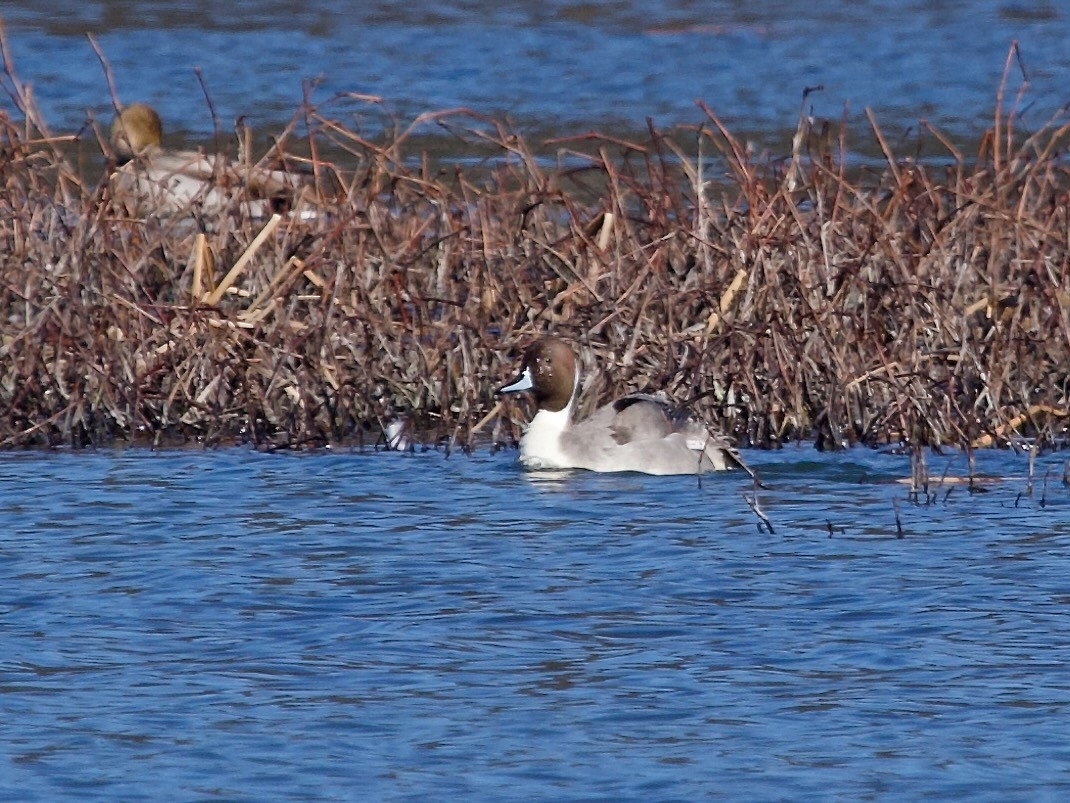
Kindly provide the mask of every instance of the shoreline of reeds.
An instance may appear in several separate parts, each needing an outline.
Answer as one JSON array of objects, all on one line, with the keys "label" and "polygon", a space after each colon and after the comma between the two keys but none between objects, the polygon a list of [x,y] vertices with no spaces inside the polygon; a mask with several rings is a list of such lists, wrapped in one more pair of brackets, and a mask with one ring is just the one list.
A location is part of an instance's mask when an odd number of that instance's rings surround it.
[{"label": "shoreline of reeds", "polygon": [[[662,388],[746,446],[769,447],[803,439],[824,450],[852,444],[987,447],[1025,436],[1055,445],[1065,439],[1070,395],[1070,177],[1063,155],[1068,125],[1055,121],[1034,132],[1020,130],[1018,98],[999,96],[979,153],[968,158],[931,126],[923,129],[947,148],[944,165],[919,164],[893,153],[874,118],[870,132],[887,158],[882,169],[848,170],[846,129],[801,119],[791,152],[782,159],[757,158],[704,106],[702,124],[627,142],[596,134],[557,143],[562,165],[552,169],[507,125],[458,111],[428,115],[371,141],[323,106],[303,105],[263,160],[299,168],[311,176],[303,215],[251,216],[240,185],[224,212],[133,216],[110,182],[111,162],[100,175],[79,176],[68,159],[72,137],[52,135],[7,60],[2,84],[18,110],[0,122],[0,447],[87,446],[126,441],[153,445],[243,443],[269,448],[382,443],[384,423],[405,416],[416,443],[452,448],[515,443],[526,415],[523,406],[499,401],[493,391],[513,374],[525,344],[551,330],[580,347],[588,407],[620,393]],[[493,158],[477,168],[442,167],[405,150],[414,130],[431,119]]]}]

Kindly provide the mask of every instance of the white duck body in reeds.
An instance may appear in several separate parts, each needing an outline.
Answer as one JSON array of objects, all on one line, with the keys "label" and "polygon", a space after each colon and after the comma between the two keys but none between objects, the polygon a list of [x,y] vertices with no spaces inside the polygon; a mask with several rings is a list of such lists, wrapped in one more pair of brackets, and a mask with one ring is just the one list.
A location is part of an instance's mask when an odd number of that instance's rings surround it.
[{"label": "white duck body in reeds", "polygon": [[112,123],[110,140],[120,163],[112,178],[112,192],[132,213],[141,216],[152,214],[173,215],[197,211],[207,214],[217,214],[239,208],[253,217],[267,217],[281,206],[292,203],[304,181],[303,177],[284,171],[245,166],[231,162],[221,155],[210,156],[194,151],[169,151],[161,148],[162,124],[157,111],[144,104],[136,103],[125,107]]},{"label": "white duck body in reeds", "polygon": [[724,436],[716,433],[686,410],[676,408],[663,397],[644,394],[629,395],[601,407],[583,421],[573,421],[573,414],[579,393],[579,376],[573,351],[565,342],[555,337],[544,337],[527,349],[519,376],[499,393],[531,391],[536,399],[537,411],[520,441],[520,460],[526,467],[540,469],[580,468],[600,472],[630,471],[658,475],[693,474],[739,467],[754,476]]}]

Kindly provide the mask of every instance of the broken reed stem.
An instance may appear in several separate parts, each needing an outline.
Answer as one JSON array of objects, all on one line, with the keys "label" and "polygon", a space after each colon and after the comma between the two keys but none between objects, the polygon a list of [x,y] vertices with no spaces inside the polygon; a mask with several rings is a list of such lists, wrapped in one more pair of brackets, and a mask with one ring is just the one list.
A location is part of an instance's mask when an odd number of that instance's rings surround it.
[{"label": "broken reed stem", "polygon": [[226,292],[239,278],[258,250],[279,225],[282,219],[281,215],[277,213],[272,215],[266,224],[239,258],[214,291],[204,298],[204,303],[210,306],[215,306]]},{"label": "broken reed stem", "polygon": [[771,536],[776,534],[769,518],[761,509],[757,493],[757,483],[755,483],[755,490],[751,495],[743,494],[744,500],[758,519],[758,526],[759,532],[764,527]]},{"label": "broken reed stem", "polygon": [[266,303],[270,299],[280,294],[300,275],[305,272],[305,264],[296,257],[291,257],[279,270],[261,293],[248,307],[239,314],[246,317],[250,316]]},{"label": "broken reed stem", "polygon": [[201,231],[195,235],[191,257],[193,272],[191,284],[191,303],[196,304],[201,300],[207,248],[206,236]]},{"label": "broken reed stem", "polygon": [[1024,424],[1042,415],[1061,419],[1067,417],[1070,413],[1065,409],[1057,408],[1047,404],[1034,404],[1025,411],[1000,424],[991,432],[978,437],[972,441],[971,446],[975,448],[985,448],[993,446],[1000,439],[1007,439]]}]

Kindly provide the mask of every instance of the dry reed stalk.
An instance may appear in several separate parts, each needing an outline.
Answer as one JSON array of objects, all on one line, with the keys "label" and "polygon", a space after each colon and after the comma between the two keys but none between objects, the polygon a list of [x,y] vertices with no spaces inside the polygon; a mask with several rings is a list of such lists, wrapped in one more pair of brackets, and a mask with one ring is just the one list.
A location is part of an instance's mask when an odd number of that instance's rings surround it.
[{"label": "dry reed stalk", "polygon": [[280,223],[283,218],[277,213],[272,216],[234,264],[213,292],[202,300],[209,306],[215,306],[226,292],[233,286],[259,249]]}]

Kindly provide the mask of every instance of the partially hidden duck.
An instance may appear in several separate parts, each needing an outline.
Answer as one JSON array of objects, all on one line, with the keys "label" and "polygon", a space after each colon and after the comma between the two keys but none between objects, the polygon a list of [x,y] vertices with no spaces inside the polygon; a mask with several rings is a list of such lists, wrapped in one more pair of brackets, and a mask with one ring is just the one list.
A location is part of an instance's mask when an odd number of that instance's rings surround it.
[{"label": "partially hidden duck", "polygon": [[290,172],[243,165],[229,161],[220,155],[211,156],[197,151],[169,151],[161,147],[163,128],[159,114],[147,104],[135,103],[123,108],[111,125],[110,142],[120,165],[111,179],[113,192],[132,214],[143,215],[153,214],[172,215],[198,210],[208,214],[216,214],[240,207],[253,217],[267,217],[273,212],[293,205],[301,187],[307,183],[305,177]]},{"label": "partially hidden duck", "polygon": [[520,441],[520,461],[528,468],[577,468],[600,472],[638,472],[656,475],[693,474],[739,468],[754,476],[725,437],[713,431],[688,410],[677,408],[660,396],[632,394],[602,406],[584,420],[574,421],[574,411],[579,393],[579,374],[574,353],[569,345],[557,337],[543,337],[526,350],[520,373],[513,382],[500,389],[499,393],[531,391],[538,408]]}]

